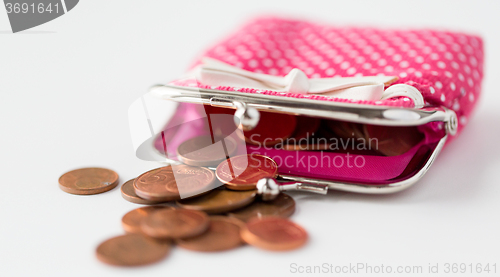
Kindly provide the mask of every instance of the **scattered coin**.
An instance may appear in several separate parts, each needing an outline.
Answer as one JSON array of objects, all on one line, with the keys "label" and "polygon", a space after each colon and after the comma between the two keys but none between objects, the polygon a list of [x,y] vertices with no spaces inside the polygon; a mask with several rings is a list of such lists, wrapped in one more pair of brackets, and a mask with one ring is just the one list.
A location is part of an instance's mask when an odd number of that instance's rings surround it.
[{"label": "scattered coin", "polygon": [[229,212],[228,216],[237,218],[245,222],[251,219],[256,218],[260,218],[268,216],[286,217],[290,217],[295,211],[295,202],[292,197],[284,193],[280,193],[277,198],[271,201],[267,201],[257,200],[251,204],[243,208]]},{"label": "scattered coin", "polygon": [[234,190],[251,190],[256,189],[256,183],[263,178],[274,178],[278,172],[278,167],[275,161],[268,157],[256,154],[250,154],[246,155],[241,155],[233,157],[222,162],[216,169],[216,177],[228,188]]},{"label": "scattered coin", "polygon": [[186,164],[194,166],[212,166],[217,165],[235,152],[237,148],[236,142],[230,137],[226,137],[222,140],[216,137],[213,141],[211,136],[200,136],[184,141],[177,149],[177,156],[180,161]]},{"label": "scattered coin", "polygon": [[182,209],[166,210],[164,209],[153,213],[142,221],[141,225],[141,229],[143,233],[151,237],[159,239],[166,239],[170,238],[174,239],[191,237],[199,235],[206,231],[209,225],[209,219],[205,212]]},{"label": "scattered coin", "polygon": [[138,204],[151,205],[162,203],[164,202],[162,201],[153,201],[141,198],[137,195],[134,189],[133,184],[133,183],[135,179],[131,179],[123,184],[121,187],[121,194],[124,199],[130,202]]},{"label": "scattered coin", "polygon": [[133,184],[136,194],[142,198],[153,201],[172,201],[181,199],[181,193],[183,197],[197,195],[208,191],[215,179],[214,173],[210,170],[206,168],[183,165],[176,165],[172,166],[167,166],[151,170],[143,174],[136,178]]},{"label": "scattered coin", "polygon": [[182,208],[193,210],[198,210],[203,211],[209,214],[217,214],[224,213],[241,208],[248,205],[253,202],[256,196],[256,190],[246,191],[235,191],[224,189],[219,189],[211,191],[211,192],[195,198],[186,199],[177,201],[178,206]]},{"label": "scattered coin", "polygon": [[110,190],[117,186],[118,182],[118,174],[111,170],[103,168],[83,168],[71,171],[70,171],[62,175],[59,179],[59,187],[64,191],[68,193],[80,195],[89,195],[102,193]]},{"label": "scattered coin", "polygon": [[307,233],[303,228],[287,219],[278,217],[266,217],[262,218],[258,218],[250,220],[241,231],[241,236],[244,241],[251,245],[268,250],[280,251],[296,249],[304,245],[308,237]]},{"label": "scattered coin", "polygon": [[177,246],[190,250],[208,252],[228,250],[240,246],[243,242],[240,236],[240,230],[244,225],[242,222],[234,218],[230,218],[223,216],[212,216],[210,219],[210,224],[206,232],[198,236],[190,238],[176,240]]},{"label": "scattered coin", "polygon": [[387,156],[397,156],[405,153],[424,139],[423,134],[415,127],[405,127],[385,126],[365,125],[364,128],[366,141],[373,142],[372,147],[379,152]]},{"label": "scattered coin", "polygon": [[126,234],[109,239],[100,244],[97,248],[96,251],[97,258],[101,261],[108,264],[122,266],[137,266],[150,264],[159,261],[165,257],[166,257],[170,250],[171,246],[167,243],[158,242],[138,234]]},{"label": "scattered coin", "polygon": [[265,112],[260,112],[260,119],[258,125],[253,129],[249,131],[244,131],[243,133],[245,140],[249,143],[259,145],[259,146],[264,145],[268,146],[276,144],[291,136],[295,129],[296,125],[296,116],[285,114]]},{"label": "scattered coin", "polygon": [[148,207],[143,207],[135,209],[129,212],[122,217],[122,226],[124,230],[128,233],[134,233],[141,234],[141,225],[142,221],[156,211],[164,209],[170,210],[174,207],[164,206],[146,206]]}]

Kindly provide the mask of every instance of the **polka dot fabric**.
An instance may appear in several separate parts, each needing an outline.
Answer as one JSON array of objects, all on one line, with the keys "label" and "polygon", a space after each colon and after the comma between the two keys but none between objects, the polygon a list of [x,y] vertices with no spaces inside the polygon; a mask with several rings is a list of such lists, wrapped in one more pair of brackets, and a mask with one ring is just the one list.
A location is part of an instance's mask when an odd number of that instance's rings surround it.
[{"label": "polka dot fabric", "polygon": [[[483,72],[483,43],[479,37],[460,33],[430,30],[386,30],[371,28],[341,27],[324,26],[302,21],[265,17],[251,21],[241,29],[207,51],[204,55],[250,71],[280,76],[285,76],[292,68],[300,68],[310,78],[365,76],[383,75],[398,76],[399,80],[395,84],[401,83],[415,86],[422,94],[427,104],[435,106],[444,106],[455,111],[459,119],[459,131],[463,128],[479,97]],[[288,97],[305,98],[329,101],[338,101],[374,105],[384,105],[409,107],[413,104],[407,98],[403,98],[381,101],[356,101],[313,95],[303,95],[271,91],[266,91],[244,88],[217,87],[218,89],[277,95]],[[179,85],[194,85],[183,82],[173,83]]]}]

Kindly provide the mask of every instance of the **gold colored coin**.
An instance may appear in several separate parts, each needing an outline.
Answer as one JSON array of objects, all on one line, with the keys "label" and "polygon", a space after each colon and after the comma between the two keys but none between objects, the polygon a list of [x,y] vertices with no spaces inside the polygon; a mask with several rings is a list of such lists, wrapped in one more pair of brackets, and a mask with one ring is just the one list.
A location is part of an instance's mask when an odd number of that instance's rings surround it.
[{"label": "gold colored coin", "polygon": [[101,261],[108,264],[122,266],[138,266],[150,264],[158,261],[166,257],[170,250],[170,245],[167,243],[158,242],[138,234],[128,234],[119,236],[106,240],[97,247],[96,252],[97,258]]},{"label": "gold colored coin", "polygon": [[203,211],[209,214],[217,214],[224,213],[241,208],[253,202],[256,196],[256,190],[246,191],[235,191],[224,189],[216,189],[207,194],[194,198],[186,199],[177,201],[178,206],[182,208],[193,210],[198,210]]},{"label": "gold colored coin", "polygon": [[234,218],[230,218],[223,216],[212,216],[210,219],[210,224],[208,230],[204,233],[198,236],[190,238],[176,240],[177,246],[190,250],[207,252],[222,251],[232,249],[242,245],[243,242],[240,237],[240,231],[244,224],[244,223]]},{"label": "gold colored coin", "polygon": [[62,175],[59,179],[59,187],[64,191],[68,193],[80,195],[90,195],[102,193],[110,190],[117,186],[118,182],[118,174],[111,170],[103,168],[83,168],[71,171],[70,171]]}]

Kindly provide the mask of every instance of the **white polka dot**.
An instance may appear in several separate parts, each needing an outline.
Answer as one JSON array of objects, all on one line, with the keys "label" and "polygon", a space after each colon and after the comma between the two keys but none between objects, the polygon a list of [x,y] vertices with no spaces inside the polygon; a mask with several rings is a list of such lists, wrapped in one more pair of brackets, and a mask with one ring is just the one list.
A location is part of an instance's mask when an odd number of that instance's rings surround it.
[{"label": "white polka dot", "polygon": [[265,67],[271,67],[273,65],[273,61],[271,59],[267,58],[263,60],[262,63]]},{"label": "white polka dot", "polygon": [[319,67],[320,69],[324,70],[330,66],[328,62],[325,61],[321,63],[320,62]]},{"label": "white polka dot", "polygon": [[369,63],[364,63],[362,66],[362,68],[366,70],[371,68],[373,66]]},{"label": "white polka dot", "polygon": [[466,90],[462,87],[460,90],[461,95],[462,97],[466,95]]},{"label": "white polka dot", "polygon": [[453,77],[453,74],[451,72],[447,71],[445,71],[444,74],[446,77],[451,78]]},{"label": "white polka dot", "polygon": [[460,73],[456,76],[458,76],[458,78],[460,81],[464,81],[464,77],[462,73]]},{"label": "white polka dot", "polygon": [[408,76],[406,72],[403,72],[398,75],[402,78],[404,78]]},{"label": "white polka dot", "polygon": [[459,120],[460,122],[460,124],[465,125],[467,124],[467,118],[465,116],[461,116]]},{"label": "white polka dot", "polygon": [[475,67],[477,66],[477,59],[475,57],[471,57],[470,60],[471,65]]},{"label": "white polka dot", "polygon": [[459,68],[459,64],[458,63],[453,61],[451,64],[452,68],[456,69],[457,71]]},{"label": "white polka dot", "polygon": [[423,76],[421,72],[419,71],[417,71],[414,73],[416,77],[421,78]]},{"label": "white polka dot", "polygon": [[429,87],[430,93],[433,94],[435,93],[435,89],[433,87]]},{"label": "white polka dot", "polygon": [[446,66],[447,65],[443,62],[441,61],[440,60],[437,64],[438,67],[442,69],[444,69]]},{"label": "white polka dot", "polygon": [[379,53],[375,52],[371,54],[370,57],[372,60],[377,60],[381,57]]},{"label": "white polka dot", "polygon": [[340,66],[340,68],[345,70],[346,69],[350,66],[350,63],[348,61],[344,61]]},{"label": "white polka dot", "polygon": [[444,94],[441,94],[440,100],[443,102],[444,102],[446,98]]},{"label": "white polka dot", "polygon": [[333,76],[335,74],[335,70],[332,68],[328,68],[325,72],[326,75],[329,76]]},{"label": "white polka dot", "polygon": [[438,60],[439,59],[439,55],[435,53],[432,53],[430,56],[431,59],[434,60]]},{"label": "white polka dot", "polygon": [[386,66],[384,70],[387,72],[392,72],[393,71],[393,67],[391,66]]},{"label": "white polka dot", "polygon": [[423,63],[424,62],[424,58],[420,56],[419,56],[415,58],[415,61],[418,63]]},{"label": "white polka dot", "polygon": [[254,59],[248,61],[248,65],[249,67],[256,68],[258,65],[258,61]]},{"label": "white polka dot", "polygon": [[473,94],[471,92],[469,95],[469,99],[472,103],[473,102],[475,98]]},{"label": "white polka dot", "polygon": [[472,79],[470,78],[468,78],[468,83],[470,87],[473,87],[474,83]]},{"label": "white polka dot", "polygon": [[402,56],[399,54],[397,54],[393,56],[393,61],[398,62],[402,60]]},{"label": "white polka dot", "polygon": [[384,66],[388,63],[387,62],[385,59],[382,59],[378,60],[377,64],[380,66]]},{"label": "white polka dot", "polygon": [[356,73],[356,69],[352,67],[350,68],[346,71],[347,74],[352,75],[355,73]]},{"label": "white polka dot", "polygon": [[438,80],[435,84],[435,85],[438,89],[442,89],[443,86],[441,82],[439,81]]},{"label": "white polka dot", "polygon": [[406,68],[409,66],[409,62],[407,61],[402,61],[399,65],[401,66],[399,67]]},{"label": "white polka dot", "polygon": [[455,83],[451,82],[450,85],[451,90],[454,91],[455,91],[456,87]]},{"label": "white polka dot", "polygon": [[453,110],[458,111],[460,109],[460,105],[458,101],[456,101],[453,105]]}]

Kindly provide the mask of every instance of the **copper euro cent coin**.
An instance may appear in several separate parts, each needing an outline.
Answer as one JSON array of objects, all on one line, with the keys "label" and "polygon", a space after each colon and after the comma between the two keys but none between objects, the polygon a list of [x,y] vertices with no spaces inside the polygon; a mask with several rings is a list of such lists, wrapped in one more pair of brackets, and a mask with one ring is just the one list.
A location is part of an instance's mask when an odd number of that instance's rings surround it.
[{"label": "copper euro cent coin", "polygon": [[151,205],[162,203],[164,201],[153,201],[145,199],[142,198],[137,195],[133,186],[133,183],[135,179],[131,179],[123,184],[121,187],[121,194],[124,199],[128,201],[136,204]]},{"label": "copper euro cent coin", "polygon": [[241,155],[229,158],[221,163],[216,170],[216,175],[219,180],[220,181],[225,184],[226,188],[234,190],[251,190],[256,189],[256,183],[263,178],[275,178],[278,172],[278,167],[275,161],[268,157],[256,154],[248,154],[246,155]]},{"label": "copper euro cent coin", "polygon": [[251,204],[243,208],[229,212],[228,216],[237,218],[241,220],[246,222],[254,218],[262,218],[267,216],[286,217],[290,217],[295,211],[295,203],[294,199],[290,196],[284,193],[280,193],[274,200],[270,201],[256,200]]},{"label": "copper euro cent coin", "polygon": [[143,220],[141,224],[141,231],[148,236],[158,239],[174,239],[191,237],[199,235],[206,231],[209,225],[209,219],[207,214],[201,211],[188,210],[184,209],[177,209],[169,210],[165,209],[165,210],[156,211]]},{"label": "copper euro cent coin", "polygon": [[235,140],[230,137],[223,138],[222,140],[216,137],[214,139],[210,136],[198,136],[183,142],[177,149],[177,156],[180,161],[186,164],[194,166],[213,166],[217,165],[235,152],[237,148]]},{"label": "copper euro cent coin", "polygon": [[215,176],[213,172],[207,168],[184,165],[171,165],[155,169],[154,169],[143,174],[136,178],[133,184],[136,194],[142,198],[153,201],[172,201],[181,199],[181,196],[187,197],[207,192],[215,180]]},{"label": "copper euro cent coin", "polygon": [[80,195],[89,195],[102,193],[110,190],[117,186],[118,182],[118,174],[111,170],[103,168],[83,168],[79,169],[73,170],[62,175],[59,179],[59,185],[60,189],[68,193]]},{"label": "copper euro cent coin", "polygon": [[154,263],[159,261],[168,255],[171,247],[168,243],[164,243],[153,240],[138,234],[127,234],[108,239],[99,245],[96,250],[96,256],[101,261],[108,264],[120,266],[140,266]]},{"label": "copper euro cent coin", "polygon": [[122,218],[122,226],[124,230],[128,233],[136,233],[141,234],[141,225],[142,221],[153,213],[165,209],[170,210],[174,207],[164,206],[147,206],[145,207],[137,208],[125,214]]},{"label": "copper euro cent coin", "polygon": [[248,205],[253,202],[257,194],[255,190],[243,191],[238,191],[223,189],[217,189],[198,197],[187,199],[177,201],[177,205],[185,209],[198,210],[203,211],[209,214],[217,214],[224,213],[241,208]]},{"label": "copper euro cent coin", "polygon": [[241,231],[241,236],[244,241],[249,244],[266,250],[281,251],[292,250],[300,247],[304,245],[308,238],[307,232],[300,226],[287,219],[278,217],[265,217],[263,218],[257,218],[249,221]]},{"label": "copper euro cent coin", "polygon": [[236,219],[223,216],[212,216],[210,219],[210,223],[208,229],[200,235],[194,237],[176,240],[176,244],[180,247],[194,251],[211,252],[229,250],[237,247],[243,244],[243,242],[240,236],[240,231],[244,223]]}]

